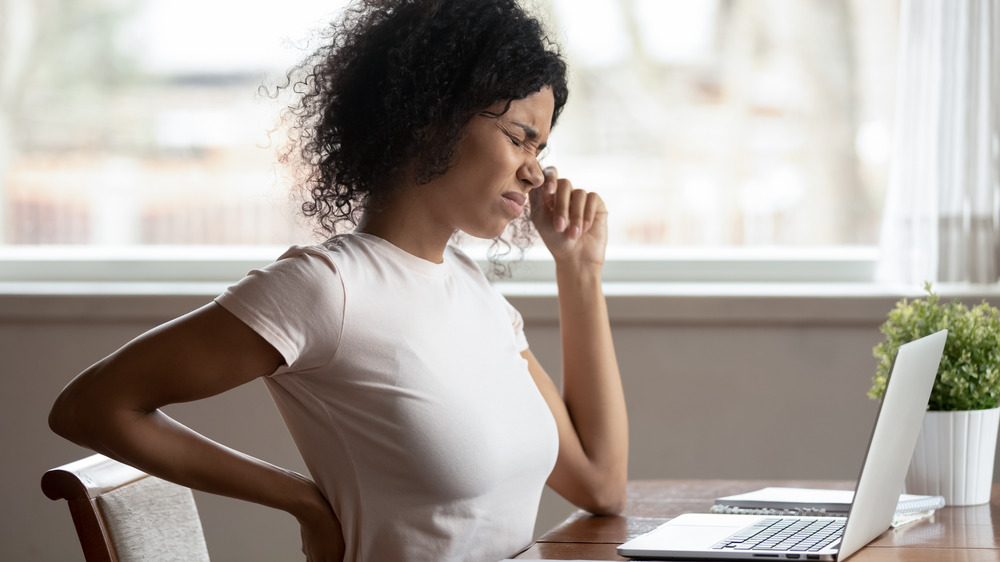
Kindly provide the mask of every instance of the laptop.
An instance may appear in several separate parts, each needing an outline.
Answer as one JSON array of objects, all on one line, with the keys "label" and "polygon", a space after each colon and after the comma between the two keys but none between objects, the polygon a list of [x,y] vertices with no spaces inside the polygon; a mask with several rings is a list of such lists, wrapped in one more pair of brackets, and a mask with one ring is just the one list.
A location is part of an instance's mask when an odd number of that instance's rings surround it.
[{"label": "laptop", "polygon": [[[948,332],[943,330],[899,347],[884,393],[847,517],[772,516],[692,513],[680,515],[654,530],[620,545],[617,550],[618,555],[635,558],[702,560],[817,560],[842,561],[889,529],[921,426]],[[764,537],[773,531],[777,537]]]}]

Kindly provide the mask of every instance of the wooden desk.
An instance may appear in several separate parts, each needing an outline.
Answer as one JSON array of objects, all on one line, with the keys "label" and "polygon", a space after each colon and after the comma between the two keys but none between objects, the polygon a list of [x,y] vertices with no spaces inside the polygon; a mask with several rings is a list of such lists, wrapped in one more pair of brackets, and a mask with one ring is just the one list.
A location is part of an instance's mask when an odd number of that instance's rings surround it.
[{"label": "wooden desk", "polygon": [[[766,486],[779,486],[852,489],[855,482],[835,481],[744,481],[702,480],[651,480],[630,482],[628,489],[628,504],[623,516],[597,517],[579,511],[544,535],[517,557],[522,559],[589,560],[629,560],[616,555],[618,545],[638,535],[652,530],[676,515],[687,512],[707,512],[716,497],[751,491]],[[937,510],[932,518],[890,530],[850,557],[850,562],[1000,562],[1000,484],[993,484],[991,504],[971,507],[950,507]]]}]

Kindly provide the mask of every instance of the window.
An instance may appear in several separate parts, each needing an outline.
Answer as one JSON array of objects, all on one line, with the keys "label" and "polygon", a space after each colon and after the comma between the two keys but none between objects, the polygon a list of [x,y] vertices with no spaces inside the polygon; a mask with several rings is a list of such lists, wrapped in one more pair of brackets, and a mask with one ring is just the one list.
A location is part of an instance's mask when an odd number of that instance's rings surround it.
[{"label": "window", "polygon": [[31,9],[13,10],[2,20],[9,30],[26,29],[27,38],[4,34],[12,48],[3,61],[5,74],[16,77],[0,113],[9,153],[0,166],[2,202],[2,241],[9,245],[65,244],[105,246],[215,244],[284,244],[305,237],[294,217],[294,204],[276,166],[267,131],[274,126],[278,104],[257,92],[262,83],[275,82],[302,53],[290,42],[304,38],[309,29],[325,19],[336,2],[298,1],[254,5],[253,10],[236,1],[148,0],[93,2],[74,0],[65,8],[53,3],[28,3]]},{"label": "window", "polygon": [[556,26],[564,31],[574,79],[564,122],[553,132],[553,163],[601,190],[614,212],[613,242],[624,245],[709,246],[820,246],[875,244],[887,173],[888,139],[893,96],[896,1],[856,2],[635,0],[631,2],[595,1],[582,10],[574,0],[553,1]]},{"label": "window", "polygon": [[[801,248],[792,257],[815,247],[870,248],[876,241],[886,176],[893,89],[898,0],[806,2],[799,0],[538,0],[531,3],[550,24],[571,64],[571,100],[551,138],[547,161],[580,186],[601,192],[612,211],[611,254],[654,260],[702,248]],[[298,0],[247,6],[234,0],[141,0],[69,1],[62,8],[48,3],[5,3],[0,14],[0,72],[4,77],[0,100],[0,246],[25,252],[66,245],[151,251],[181,245],[284,245],[311,241],[311,226],[298,216],[288,180],[274,161],[274,140],[267,137],[281,105],[257,92],[260,85],[281,82],[284,70],[301,57],[310,30],[325,23],[345,2]]]}]

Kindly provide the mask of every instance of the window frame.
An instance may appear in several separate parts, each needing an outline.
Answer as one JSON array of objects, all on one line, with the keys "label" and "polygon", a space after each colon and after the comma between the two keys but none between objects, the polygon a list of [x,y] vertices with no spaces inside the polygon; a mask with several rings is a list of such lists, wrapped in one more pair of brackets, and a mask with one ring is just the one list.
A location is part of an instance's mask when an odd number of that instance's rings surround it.
[{"label": "window frame", "polygon": [[[262,267],[278,258],[287,248],[276,246],[138,246],[115,248],[87,246],[2,246],[0,250],[0,283],[233,283],[253,269]],[[873,245],[816,248],[679,248],[661,247],[609,248],[603,276],[604,282],[615,283],[864,283],[873,281],[878,251]],[[511,278],[497,280],[501,283],[551,283],[555,281],[555,265],[543,247],[529,248],[523,260],[513,265]],[[487,264],[484,249],[473,248],[465,250],[485,269]]]}]

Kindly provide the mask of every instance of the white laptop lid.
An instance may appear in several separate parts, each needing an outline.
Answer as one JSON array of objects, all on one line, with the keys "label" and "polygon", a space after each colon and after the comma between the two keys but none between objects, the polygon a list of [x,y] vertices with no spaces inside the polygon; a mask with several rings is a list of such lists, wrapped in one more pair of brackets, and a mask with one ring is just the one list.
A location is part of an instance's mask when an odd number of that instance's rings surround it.
[{"label": "white laptop lid", "polygon": [[890,526],[913,451],[915,447],[947,337],[947,329],[903,345],[899,349],[889,378],[859,477],[854,498],[839,550],[838,561],[844,559],[876,538]]}]

